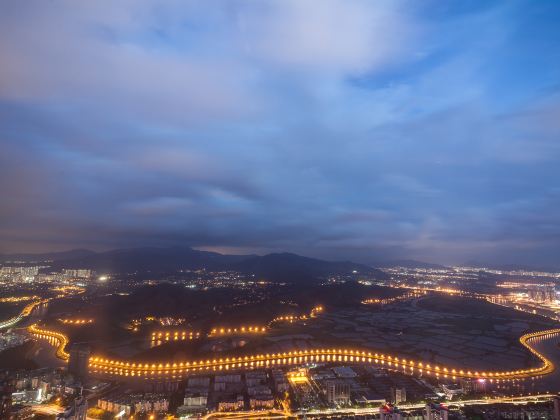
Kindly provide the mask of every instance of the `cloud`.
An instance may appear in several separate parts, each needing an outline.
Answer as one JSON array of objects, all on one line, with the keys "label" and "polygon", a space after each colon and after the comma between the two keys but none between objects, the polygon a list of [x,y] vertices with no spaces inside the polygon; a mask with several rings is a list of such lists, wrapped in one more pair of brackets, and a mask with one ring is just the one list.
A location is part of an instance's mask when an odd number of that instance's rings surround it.
[{"label": "cloud", "polygon": [[555,263],[549,249],[558,249],[559,108],[557,69],[558,55],[538,53],[540,47],[549,49],[560,36],[555,24],[558,8],[546,5],[528,15],[525,2],[463,6],[386,1],[299,0],[255,2],[139,1],[89,3],[66,1],[13,3],[5,6],[0,17],[0,197],[0,249],[5,252],[82,247],[105,248],[143,244],[170,245],[179,243],[216,249],[241,249],[259,252],[288,250],[321,257],[378,261],[384,258],[413,258],[444,262],[463,262],[481,255],[506,261],[509,255],[528,262]]},{"label": "cloud", "polygon": [[412,23],[408,21],[400,2],[379,1],[374,5],[366,1],[326,0],[319,5],[311,0],[275,0],[270,2],[262,2],[256,7],[244,8],[239,15],[239,25],[241,29],[241,38],[249,55],[259,60],[264,60],[275,66],[288,69],[316,73],[360,73],[376,69],[399,57],[405,48],[406,42],[411,39]]}]

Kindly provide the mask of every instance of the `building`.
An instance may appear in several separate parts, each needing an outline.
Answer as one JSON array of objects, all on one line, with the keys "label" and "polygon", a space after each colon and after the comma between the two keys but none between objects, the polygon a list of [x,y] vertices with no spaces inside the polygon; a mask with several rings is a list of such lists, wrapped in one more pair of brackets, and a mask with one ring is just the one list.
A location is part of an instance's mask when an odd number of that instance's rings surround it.
[{"label": "building", "polygon": [[184,402],[184,406],[191,408],[205,408],[207,404],[208,400],[208,391],[201,391],[196,392],[190,391],[185,391]]},{"label": "building", "polygon": [[248,387],[247,390],[249,396],[264,395],[270,395],[272,394],[271,390],[268,386],[264,385],[254,385],[256,386]]},{"label": "building", "polygon": [[369,391],[362,391],[358,392],[354,398],[355,403],[361,405],[386,405],[386,399]]},{"label": "building", "polygon": [[350,399],[350,387],[348,383],[344,381],[338,380],[330,380],[326,382],[326,389],[327,401],[332,404],[343,405],[349,403]]},{"label": "building", "polygon": [[97,406],[103,410],[111,412],[115,414],[122,413],[128,415],[132,414],[133,408],[133,404],[128,398],[122,397],[110,398],[100,398],[97,403]]},{"label": "building", "polygon": [[261,371],[250,371],[252,372],[248,372],[245,374],[245,378],[246,386],[248,387],[252,387],[263,384],[267,381],[267,376],[265,372]]},{"label": "building", "polygon": [[425,414],[424,418],[427,420],[448,420],[448,407],[444,404],[430,403],[425,405]]},{"label": "building", "polygon": [[237,374],[233,374],[229,375],[223,375],[215,376],[215,383],[237,383],[241,382],[241,375]]},{"label": "building", "polygon": [[255,396],[250,398],[249,403],[251,411],[252,410],[266,409],[270,409],[274,408],[274,404],[275,402],[274,398],[270,395],[261,395],[259,396]]},{"label": "building", "polygon": [[12,406],[10,413],[10,417],[5,418],[7,419],[12,420],[23,420],[32,419],[35,415],[31,406],[23,405],[20,404]]},{"label": "building", "polygon": [[463,387],[456,384],[443,384],[441,387],[447,398],[448,399],[450,400],[457,396],[458,396],[464,393]]},{"label": "building", "polygon": [[187,386],[189,388],[208,388],[210,383],[210,378],[208,377],[192,377],[188,379]]},{"label": "building", "polygon": [[286,378],[286,377],[285,373],[281,370],[276,369],[272,371],[272,376],[275,389],[276,393],[281,394],[286,393],[289,389],[289,384]]},{"label": "building", "polygon": [[88,408],[87,400],[82,395],[74,400],[74,403],[63,412],[57,415],[56,420],[86,420],[86,416]]},{"label": "building", "polygon": [[74,420],[86,420],[86,413],[87,415],[88,406],[87,401],[85,397],[81,396],[74,401]]},{"label": "building", "polygon": [[226,399],[219,402],[218,403],[218,411],[233,411],[242,410],[244,407],[244,399],[242,395],[237,395],[237,397],[233,398]]},{"label": "building", "polygon": [[89,346],[84,344],[74,344],[69,351],[70,355],[68,365],[68,371],[77,378],[83,380],[87,378],[88,374],[88,369],[89,359],[91,351]]},{"label": "building", "polygon": [[358,376],[354,370],[350,367],[344,366],[337,366],[332,369],[336,376],[340,378],[354,378]]},{"label": "building", "polygon": [[487,389],[487,381],[482,378],[478,379],[461,379],[460,384],[462,389],[465,394],[476,393],[484,393]]},{"label": "building", "polygon": [[0,269],[0,276],[11,276],[20,280],[27,281],[33,281],[35,277],[38,273],[40,266],[5,266]]},{"label": "building", "polygon": [[392,387],[391,390],[391,399],[393,404],[399,404],[403,402],[406,402],[406,389],[404,388]]},{"label": "building", "polygon": [[529,299],[535,302],[540,303],[554,303],[556,300],[556,293],[555,289],[553,285],[547,286],[528,289],[527,293]]},{"label": "building", "polygon": [[93,271],[89,269],[64,269],[63,271],[63,275],[70,278],[87,279],[93,277]]},{"label": "building", "polygon": [[[208,402],[208,398],[210,381],[210,377],[193,377],[188,379],[187,386],[185,390],[184,401],[183,407],[186,411],[193,410],[197,411],[206,408]],[[225,383],[219,383],[221,384],[225,386]]]},{"label": "building", "polygon": [[398,408],[394,406],[389,404],[384,404],[386,405],[381,406],[379,410],[380,412],[380,420],[402,420],[403,418],[402,414]]}]

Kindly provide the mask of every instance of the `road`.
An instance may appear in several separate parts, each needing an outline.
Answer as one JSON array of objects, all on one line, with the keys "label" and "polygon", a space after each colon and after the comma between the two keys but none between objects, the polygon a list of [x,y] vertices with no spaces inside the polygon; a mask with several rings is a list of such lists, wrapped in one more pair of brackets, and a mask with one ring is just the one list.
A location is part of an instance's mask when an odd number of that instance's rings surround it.
[{"label": "road", "polygon": [[[496,380],[530,378],[552,373],[555,368],[554,362],[531,344],[536,340],[559,336],[560,328],[524,334],[518,341],[542,362],[539,367],[502,371],[481,371],[440,366],[370,351],[345,348],[333,348],[311,349],[279,353],[249,355],[247,356],[175,363],[138,363],[126,361],[108,359],[96,356],[92,356],[89,361],[90,371],[95,374],[102,374],[123,377],[134,377],[140,379],[177,378],[204,371],[240,370],[258,368],[267,368],[279,366],[295,366],[314,362],[318,363],[333,362],[374,364],[380,367],[393,368],[398,368],[408,373],[430,374],[440,378],[480,378]],[[57,337],[57,333],[53,331],[53,337]]]},{"label": "road", "polygon": [[37,404],[32,406],[32,408],[33,412],[46,415],[56,415],[63,412],[64,408],[54,404]]},{"label": "road", "polygon": [[[175,363],[139,363],[107,359],[93,355],[88,362],[92,373],[141,378],[175,378],[206,370],[218,371],[260,367],[264,368],[278,366],[299,365],[314,362],[336,362],[376,364],[381,367],[400,368],[409,373],[433,374],[437,377],[500,379],[517,379],[541,376],[552,373],[555,369],[555,363],[532,343],[560,335],[560,328],[525,334],[519,338],[520,343],[542,362],[539,367],[504,371],[481,371],[439,366],[412,360],[370,351],[342,348],[312,349],[279,353],[250,355],[248,356]],[[68,360],[69,356],[65,349],[69,338],[57,331],[42,329],[33,324],[27,330],[37,337],[55,341],[57,345],[56,356],[64,361]]]},{"label": "road", "polygon": [[0,321],[0,329],[10,328],[14,326],[22,320],[30,315],[36,307],[44,303],[48,303],[48,299],[44,299],[36,301],[30,303],[25,306],[20,313],[20,314],[10,319],[4,321]]},{"label": "road", "polygon": [[[236,420],[256,418],[281,419],[298,417],[317,416],[324,417],[346,415],[379,415],[379,407],[369,408],[348,408],[318,409],[293,412],[291,413],[279,410],[259,411],[227,412],[221,412],[211,413],[203,417],[204,420],[222,419],[227,420]],[[521,405],[533,402],[544,402],[552,400],[557,395],[553,394],[541,394],[537,395],[531,395],[508,398],[479,399],[475,399],[460,401],[449,401],[445,403],[451,407],[461,407],[473,405],[486,405],[502,403],[517,404]],[[403,404],[398,407],[404,411],[422,410],[426,404]]]}]

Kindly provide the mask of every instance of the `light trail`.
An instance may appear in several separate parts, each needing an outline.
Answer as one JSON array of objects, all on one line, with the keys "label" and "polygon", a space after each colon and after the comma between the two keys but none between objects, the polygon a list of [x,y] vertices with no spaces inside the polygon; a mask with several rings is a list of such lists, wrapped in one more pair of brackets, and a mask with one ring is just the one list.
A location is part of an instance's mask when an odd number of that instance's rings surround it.
[{"label": "light trail", "polygon": [[525,378],[544,375],[552,372],[555,368],[554,363],[531,346],[531,340],[560,334],[560,328],[526,334],[519,338],[520,343],[541,361],[541,366],[532,368],[503,371],[482,371],[471,369],[459,369],[435,365],[375,352],[345,348],[330,348],[314,349],[276,353],[271,353],[212,359],[180,362],[140,363],[109,359],[97,356],[92,356],[89,361],[89,365],[91,373],[106,374],[123,377],[133,377],[141,379],[178,378],[205,371],[239,370],[280,366],[290,366],[316,362],[320,363],[331,362],[358,363],[375,364],[389,369],[402,368],[410,373],[428,373],[440,377],[453,379],[460,378],[469,378],[499,380]]},{"label": "light trail", "polygon": [[0,323],[0,329],[8,328],[12,327],[31,314],[34,309],[38,306],[49,301],[47,298],[42,300],[38,300],[30,303],[25,306],[20,313],[20,314],[14,317]]}]

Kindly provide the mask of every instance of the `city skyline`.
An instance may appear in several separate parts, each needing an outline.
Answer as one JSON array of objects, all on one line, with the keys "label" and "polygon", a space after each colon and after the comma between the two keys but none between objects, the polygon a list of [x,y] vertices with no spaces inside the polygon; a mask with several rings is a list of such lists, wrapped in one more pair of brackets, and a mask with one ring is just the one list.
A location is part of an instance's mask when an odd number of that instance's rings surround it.
[{"label": "city skyline", "polygon": [[191,246],[195,248],[237,254],[288,252],[331,260],[351,260],[365,263],[409,259],[445,264],[488,263],[557,268],[560,245],[560,161],[559,28],[560,5],[554,2],[500,2],[440,3],[333,1],[317,3],[309,1],[231,2],[98,2],[94,3],[34,2],[4,4],[0,16],[0,179],[0,254],[61,251],[76,248],[103,250],[141,246]]}]

